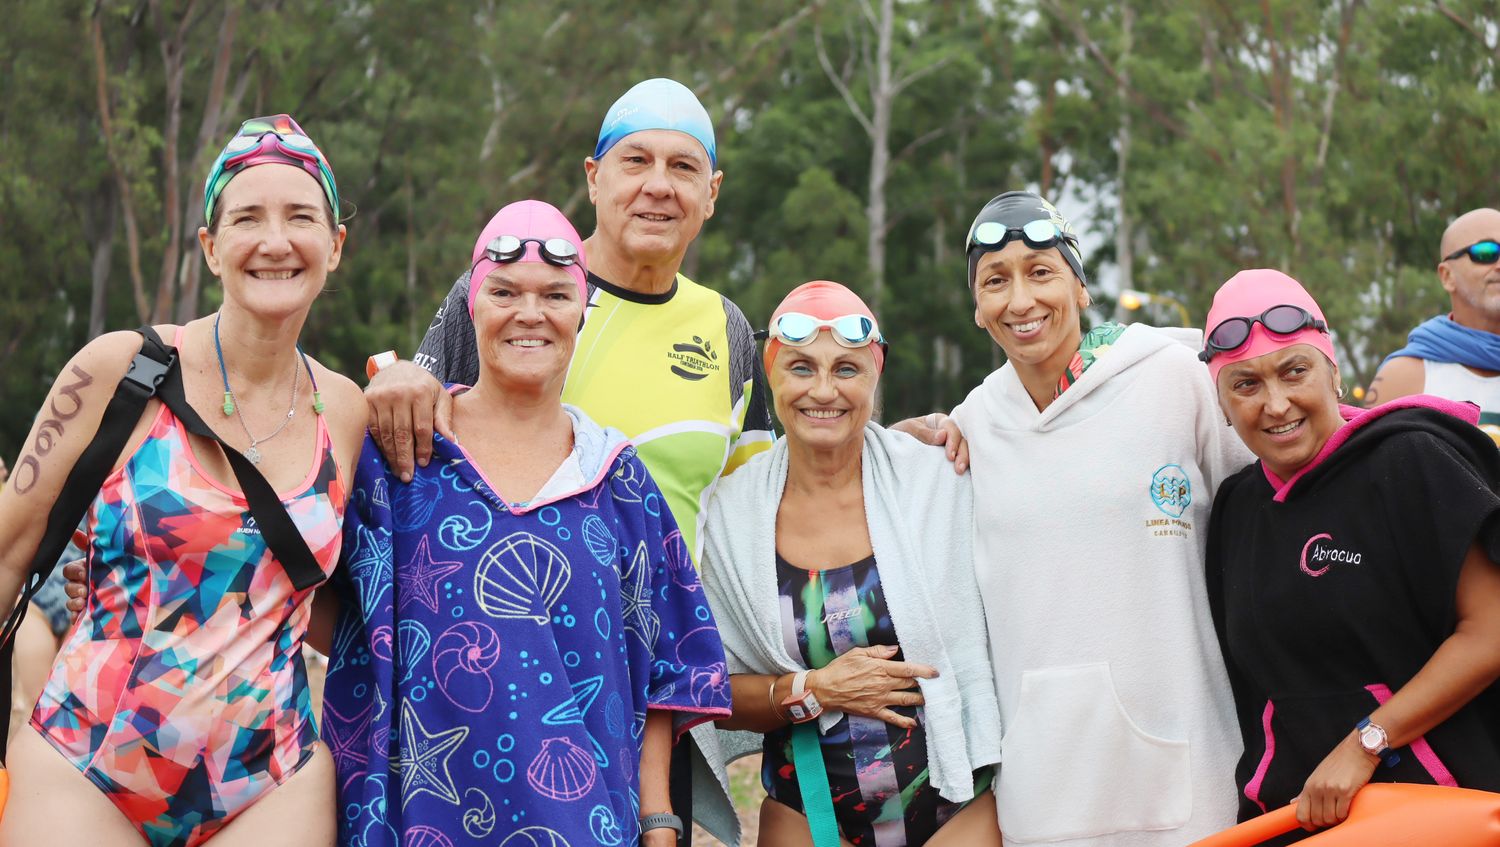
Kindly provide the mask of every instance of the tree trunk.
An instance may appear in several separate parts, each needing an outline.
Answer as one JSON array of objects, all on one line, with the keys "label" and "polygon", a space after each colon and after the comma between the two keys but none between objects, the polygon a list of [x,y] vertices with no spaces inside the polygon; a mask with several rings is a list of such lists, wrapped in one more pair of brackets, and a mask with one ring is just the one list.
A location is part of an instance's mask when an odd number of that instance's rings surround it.
[{"label": "tree trunk", "polygon": [[[1288,49],[1280,40],[1269,0],[1261,0],[1266,39],[1269,46],[1272,71],[1272,98],[1276,128],[1281,136],[1286,150],[1282,157],[1280,170],[1281,196],[1288,247],[1281,263],[1281,270],[1291,274],[1300,253],[1300,212],[1296,196],[1297,174],[1297,158],[1292,145],[1288,143],[1293,133],[1295,103],[1292,91],[1294,81]],[[1283,27],[1289,34],[1290,24]],[[1284,10],[1283,15],[1293,14]]]},{"label": "tree trunk", "polygon": [[164,229],[168,240],[164,246],[152,319],[154,323],[165,323],[173,317],[178,270],[178,261],[181,251],[180,163],[178,157],[182,112],[182,96],[185,72],[186,31],[193,14],[194,3],[190,2],[181,19],[181,24],[174,30],[169,29],[169,22],[163,19],[159,0],[151,0],[150,7],[156,26],[166,85],[166,118],[163,133],[162,173]]},{"label": "tree trunk", "polygon": [[101,205],[103,209],[102,222],[92,236],[95,245],[91,265],[91,290],[88,326],[88,340],[96,338],[105,331],[107,316],[107,294],[118,208],[112,196],[113,192],[106,186],[103,192],[105,199]]},{"label": "tree trunk", "polygon": [[895,95],[892,78],[892,48],[894,17],[894,0],[881,0],[876,37],[876,64],[872,83],[871,150],[867,215],[867,259],[871,275],[871,307],[879,315],[883,305],[885,284],[887,221],[886,187],[890,161],[889,141],[892,109]]},{"label": "tree trunk", "polygon": [[[190,176],[206,171],[217,152],[216,141],[224,135],[225,96],[240,8],[238,4],[228,4],[220,29],[214,64],[206,97],[204,110],[189,168]],[[200,310],[200,294],[203,263],[190,246],[181,251],[178,273],[178,292],[175,321],[182,324],[197,317]],[[181,219],[181,239],[183,244],[190,245],[203,218],[203,196],[201,191],[189,191],[186,200],[186,210]],[[243,92],[245,80],[237,84],[235,102]]]},{"label": "tree trunk", "polygon": [[1116,231],[1116,256],[1119,269],[1119,289],[1133,288],[1133,240],[1130,214],[1127,201],[1127,181],[1131,139],[1131,117],[1129,99],[1129,64],[1133,47],[1134,10],[1130,3],[1121,1],[1120,7],[1122,30],[1122,46],[1119,67],[1120,78],[1117,84],[1117,101],[1121,111],[1117,137],[1118,156],[1117,161],[1117,183],[1118,219]]},{"label": "tree trunk", "polygon": [[417,299],[418,275],[415,192],[409,159],[405,168],[403,189],[406,195],[406,291],[407,331],[409,350],[416,351],[420,344],[422,338],[419,333]]},{"label": "tree trunk", "polygon": [[102,12],[96,11],[89,24],[96,74],[96,99],[107,156],[115,182],[126,234],[129,270],[138,321],[145,322],[151,317],[150,306],[146,297],[144,279],[141,267],[139,227],[134,210],[129,175],[126,171],[114,139],[114,131],[107,78],[108,72],[104,42],[99,16]]}]

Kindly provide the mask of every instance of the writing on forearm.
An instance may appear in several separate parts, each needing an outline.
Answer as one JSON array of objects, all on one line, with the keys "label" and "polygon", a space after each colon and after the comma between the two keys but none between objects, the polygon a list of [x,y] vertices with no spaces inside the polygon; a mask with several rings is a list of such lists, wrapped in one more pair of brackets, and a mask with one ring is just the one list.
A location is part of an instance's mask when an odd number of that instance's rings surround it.
[{"label": "writing on forearm", "polygon": [[20,459],[15,470],[13,484],[18,494],[24,495],[34,488],[41,475],[39,458],[49,454],[65,431],[65,423],[76,418],[83,408],[80,391],[93,383],[93,377],[76,364],[71,366],[70,371],[73,381],[59,386],[48,407],[49,416],[40,422],[29,452]]}]

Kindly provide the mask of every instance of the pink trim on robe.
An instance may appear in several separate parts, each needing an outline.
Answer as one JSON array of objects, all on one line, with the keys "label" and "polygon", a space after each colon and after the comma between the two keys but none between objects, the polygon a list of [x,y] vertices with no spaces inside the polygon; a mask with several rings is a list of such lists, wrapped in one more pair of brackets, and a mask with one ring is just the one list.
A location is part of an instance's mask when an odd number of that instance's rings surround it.
[{"label": "pink trim on robe", "polygon": [[[1455,779],[1423,736],[1410,743],[1409,747],[1416,758],[1439,785],[1451,787],[1458,787]],[[1385,684],[1373,684],[1365,687],[1381,706],[1392,697],[1392,692]]]},{"label": "pink trim on robe", "polygon": [[1265,742],[1265,748],[1264,753],[1251,780],[1247,784],[1244,791],[1246,797],[1257,804],[1263,813],[1269,810],[1260,798],[1260,791],[1275,753],[1275,740],[1272,728],[1272,719],[1274,712],[1274,705],[1272,701],[1267,700],[1262,719]]},{"label": "pink trim on robe", "polygon": [[1455,401],[1429,395],[1410,395],[1393,400],[1371,409],[1340,405],[1339,410],[1345,422],[1328,440],[1311,462],[1301,468],[1284,482],[1261,462],[1263,473],[1276,492],[1273,502],[1283,502],[1299,479],[1323,461],[1349,439],[1358,429],[1391,412],[1409,408],[1426,408],[1441,412],[1477,426],[1479,418],[1479,408],[1472,403]]}]

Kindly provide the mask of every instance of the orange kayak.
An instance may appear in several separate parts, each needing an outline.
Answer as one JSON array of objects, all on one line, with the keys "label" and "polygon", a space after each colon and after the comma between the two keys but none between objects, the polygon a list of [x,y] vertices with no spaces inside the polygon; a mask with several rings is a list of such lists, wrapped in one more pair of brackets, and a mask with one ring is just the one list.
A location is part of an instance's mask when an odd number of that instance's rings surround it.
[{"label": "orange kayak", "polygon": [[[1429,847],[1497,847],[1500,843],[1500,794],[1468,789],[1423,785],[1376,783],[1362,788],[1352,802],[1349,816],[1343,823],[1314,834],[1300,843],[1322,847]],[[1189,847],[1250,847],[1298,828],[1294,805],[1289,805],[1198,841]]]}]

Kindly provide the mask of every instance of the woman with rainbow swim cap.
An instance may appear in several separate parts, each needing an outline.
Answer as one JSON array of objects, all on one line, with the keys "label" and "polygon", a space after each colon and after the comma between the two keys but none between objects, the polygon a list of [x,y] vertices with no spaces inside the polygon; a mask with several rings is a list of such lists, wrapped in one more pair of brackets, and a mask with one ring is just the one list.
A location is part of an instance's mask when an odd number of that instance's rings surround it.
[{"label": "woman with rainbow swim cap", "polygon": [[1337,361],[1321,308],[1299,283],[1278,270],[1242,270],[1220,288],[1209,311],[1204,352],[1225,416],[1259,460],[1227,479],[1218,492],[1209,531],[1207,573],[1212,610],[1231,679],[1245,748],[1235,773],[1242,820],[1296,801],[1298,820],[1309,830],[1344,820],[1353,794],[1369,781],[1423,783],[1500,790],[1500,544],[1500,455],[1476,424],[1477,407],[1419,394],[1366,410],[1343,405]]},{"label": "woman with rainbow swim cap", "polygon": [[587,263],[579,236],[560,211],[543,202],[527,200],[503,207],[474,242],[468,302],[480,361],[474,386],[453,385],[452,437],[436,436],[432,460],[404,483],[369,436],[355,475],[355,501],[347,525],[347,571],[326,694],[325,724],[339,772],[340,843],[351,847],[395,847],[413,844],[671,845],[683,823],[669,812],[668,764],[673,741],[693,724],[729,713],[729,683],[722,646],[679,527],[635,449],[618,430],[603,428],[560,398],[585,308]]},{"label": "woman with rainbow swim cap", "polygon": [[[65,640],[28,726],[15,734],[6,759],[14,784],[0,827],[0,844],[259,845],[294,821],[298,844],[334,843],[333,761],[318,736],[302,654],[314,591],[293,578],[267,544],[219,444],[195,434],[167,407],[153,399],[85,517],[88,593],[82,613]],[[198,236],[208,268],[223,283],[223,305],[216,313],[180,326],[154,327],[177,354],[186,402],[231,449],[241,451],[273,487],[325,578],[338,564],[347,487],[368,414],[358,387],[300,353],[297,340],[312,305],[340,260],[344,238],[333,174],[321,152],[289,115],[247,120],[221,153],[205,185],[205,224]],[[137,332],[114,332],[88,343],[59,376],[0,504],[0,602],[10,608],[64,480],[95,432],[121,378],[143,344]]]},{"label": "woman with rainbow swim cap", "polygon": [[1000,824],[1006,844],[1046,842],[1077,847],[1176,847],[1231,825],[1234,821],[1233,766],[1240,752],[1232,699],[1203,589],[1203,553],[1213,492],[1249,455],[1223,421],[1195,353],[1202,343],[1198,332],[1106,323],[1083,333],[1080,313],[1089,302],[1078,239],[1059,209],[1033,193],[1013,190],[990,200],[975,218],[966,243],[975,322],[1004,350],[1007,360],[954,411],[950,447],[965,435],[975,494],[975,552],[1005,739],[995,790]]},{"label": "woman with rainbow swim cap", "polygon": [[[727,798],[726,762],[740,755],[763,751],[760,843],[828,847],[851,843],[889,846],[1000,844],[988,784],[999,755],[1000,728],[971,551],[972,499],[968,478],[952,474],[939,450],[870,422],[886,348],[876,318],[856,294],[836,282],[813,281],[793,289],[772,315],[764,362],[786,436],[720,484],[709,504],[702,571],[726,648],[733,691],[734,714],[717,722],[727,733],[701,727],[693,733],[719,781],[694,788],[695,810],[706,823]],[[737,832],[716,834],[737,844]]]}]

